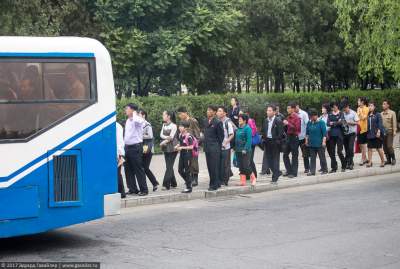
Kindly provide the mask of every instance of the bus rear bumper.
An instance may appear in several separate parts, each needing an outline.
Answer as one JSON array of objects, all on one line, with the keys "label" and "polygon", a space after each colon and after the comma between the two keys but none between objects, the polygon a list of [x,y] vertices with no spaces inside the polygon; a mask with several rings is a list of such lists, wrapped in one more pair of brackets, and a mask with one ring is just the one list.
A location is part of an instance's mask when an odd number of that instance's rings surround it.
[{"label": "bus rear bumper", "polygon": [[121,203],[121,197],[120,193],[112,193],[114,194],[110,194],[104,195],[104,216],[120,215]]}]

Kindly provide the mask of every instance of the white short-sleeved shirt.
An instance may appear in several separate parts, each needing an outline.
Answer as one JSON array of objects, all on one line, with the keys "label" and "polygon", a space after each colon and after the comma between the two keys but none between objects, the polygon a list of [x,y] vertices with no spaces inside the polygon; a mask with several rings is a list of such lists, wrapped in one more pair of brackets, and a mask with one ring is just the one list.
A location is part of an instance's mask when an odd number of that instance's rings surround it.
[{"label": "white short-sleeved shirt", "polygon": [[[227,116],[223,122],[224,136],[224,142],[223,140],[224,144],[228,139],[230,135],[234,134],[234,130],[232,121],[231,121]],[[227,150],[231,148],[230,145],[230,143],[226,143],[228,144],[224,147],[222,147],[223,150]]]},{"label": "white short-sleeved shirt", "polygon": [[[346,121],[347,122],[358,122],[359,120],[359,118],[356,112],[350,109],[349,113],[344,112],[344,118]],[[348,125],[348,134],[352,134],[357,132],[357,125]]]}]

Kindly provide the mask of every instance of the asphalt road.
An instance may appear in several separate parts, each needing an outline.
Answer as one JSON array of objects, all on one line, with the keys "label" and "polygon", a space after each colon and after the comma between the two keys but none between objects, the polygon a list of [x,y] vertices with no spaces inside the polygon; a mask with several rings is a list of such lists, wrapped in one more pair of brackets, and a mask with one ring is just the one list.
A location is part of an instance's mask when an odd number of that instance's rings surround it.
[{"label": "asphalt road", "polygon": [[0,240],[0,261],[100,261],[103,268],[295,268],[360,268],[364,269],[393,268],[400,269],[400,174],[389,175],[282,190],[245,196],[227,197],[223,199],[193,201],[125,209],[121,215],[63,229],[40,235],[14,239]]}]

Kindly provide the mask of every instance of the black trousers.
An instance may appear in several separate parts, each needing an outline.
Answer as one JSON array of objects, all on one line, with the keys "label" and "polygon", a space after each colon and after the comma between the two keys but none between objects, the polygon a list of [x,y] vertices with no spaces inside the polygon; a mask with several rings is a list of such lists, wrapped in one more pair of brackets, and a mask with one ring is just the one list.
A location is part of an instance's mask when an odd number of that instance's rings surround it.
[{"label": "black trousers", "polygon": [[262,162],[262,166],[261,173],[265,174],[266,173],[270,173],[270,169],[267,159],[267,153],[265,149],[265,143],[264,145],[263,158]]},{"label": "black trousers", "polygon": [[129,166],[127,161],[123,163],[124,167],[125,173],[126,178],[127,186],[129,190],[129,192],[138,193],[139,191],[139,189],[138,189],[135,175],[134,175]]},{"label": "black trousers", "polygon": [[311,159],[310,166],[310,173],[315,174],[316,172],[316,162],[317,154],[320,160],[321,169],[323,172],[327,172],[328,171],[326,158],[325,153],[325,148],[323,147],[316,148],[312,147],[309,148],[310,154],[310,161]]},{"label": "black trousers", "polygon": [[[298,172],[298,164],[299,144],[299,140],[297,136],[288,136],[287,139],[286,144],[284,148],[283,159],[285,167],[287,173],[294,176],[297,176]],[[289,154],[291,154],[292,159],[290,162]]]},{"label": "black trousers", "polygon": [[310,156],[309,147],[308,148],[305,144],[305,139],[301,140],[299,140],[299,145],[302,153],[304,165],[305,170],[309,170],[310,169],[310,165],[309,160]]},{"label": "black trousers", "polygon": [[126,156],[126,160],[128,164],[130,170],[136,178],[139,186],[139,190],[144,193],[148,193],[148,190],[146,181],[146,177],[143,165],[143,148],[142,144],[137,144],[133,145],[127,146],[125,148]]},{"label": "black trousers", "polygon": [[227,149],[229,150],[221,150],[220,159],[220,165],[219,174],[218,178],[221,180],[220,184],[228,184],[230,177],[234,176],[233,175],[231,168],[231,149]]},{"label": "black trousers", "polygon": [[337,170],[338,166],[336,158],[336,150],[339,157],[341,163],[342,169],[344,168],[345,170],[346,166],[345,158],[343,154],[343,139],[340,137],[329,137],[328,146],[328,153],[331,159],[331,167],[333,170]]},{"label": "black trousers", "polygon": [[159,184],[155,177],[153,173],[150,169],[150,166],[153,154],[154,153],[150,152],[146,154],[143,154],[143,162],[144,170],[146,175],[149,179],[153,186],[158,186]]},{"label": "black trousers", "polygon": [[164,152],[165,161],[166,165],[166,169],[163,182],[163,186],[168,189],[172,186],[173,188],[177,187],[177,183],[174,171],[174,164],[177,156],[177,152]]},{"label": "black trousers", "polygon": [[125,196],[125,190],[123,182],[123,178],[121,170],[122,170],[122,166],[123,165],[119,166],[117,170],[118,182],[118,192],[121,193],[121,196]]},{"label": "black trousers", "polygon": [[192,188],[192,181],[190,169],[192,158],[192,151],[184,150],[180,152],[178,168],[178,171],[180,175],[184,180],[186,185],[186,188],[191,190]]},{"label": "black trousers", "polygon": [[221,183],[219,178],[220,174],[219,172],[220,166],[220,160],[221,150],[219,149],[215,149],[211,152],[207,152],[205,153],[206,157],[206,161],[210,180],[209,187],[212,189],[218,189],[221,185],[220,186]]},{"label": "black trousers", "polygon": [[252,146],[252,151],[250,157],[250,165],[251,169],[255,176],[256,177],[257,177],[257,173],[256,166],[254,161],[254,157],[255,151],[256,146]]},{"label": "black trousers", "polygon": [[354,133],[352,134],[344,135],[343,144],[344,144],[345,152],[345,160],[346,166],[353,165],[354,165],[354,160],[353,162],[354,154],[354,149],[356,134]]},{"label": "black trousers", "polygon": [[266,158],[269,166],[272,172],[272,181],[274,182],[278,181],[279,178],[281,174],[280,171],[279,167],[280,157],[279,159],[280,151],[280,147],[275,141],[271,139],[267,139],[265,142],[265,146]]}]

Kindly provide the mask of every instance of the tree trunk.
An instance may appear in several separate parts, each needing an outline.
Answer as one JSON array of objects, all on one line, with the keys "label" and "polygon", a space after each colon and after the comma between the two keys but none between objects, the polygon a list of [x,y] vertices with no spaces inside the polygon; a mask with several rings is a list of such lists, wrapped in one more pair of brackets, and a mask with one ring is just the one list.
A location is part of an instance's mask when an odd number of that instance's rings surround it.
[{"label": "tree trunk", "polygon": [[242,88],[240,80],[240,77],[237,77],[236,81],[237,87],[237,91],[238,93],[242,93]]}]

